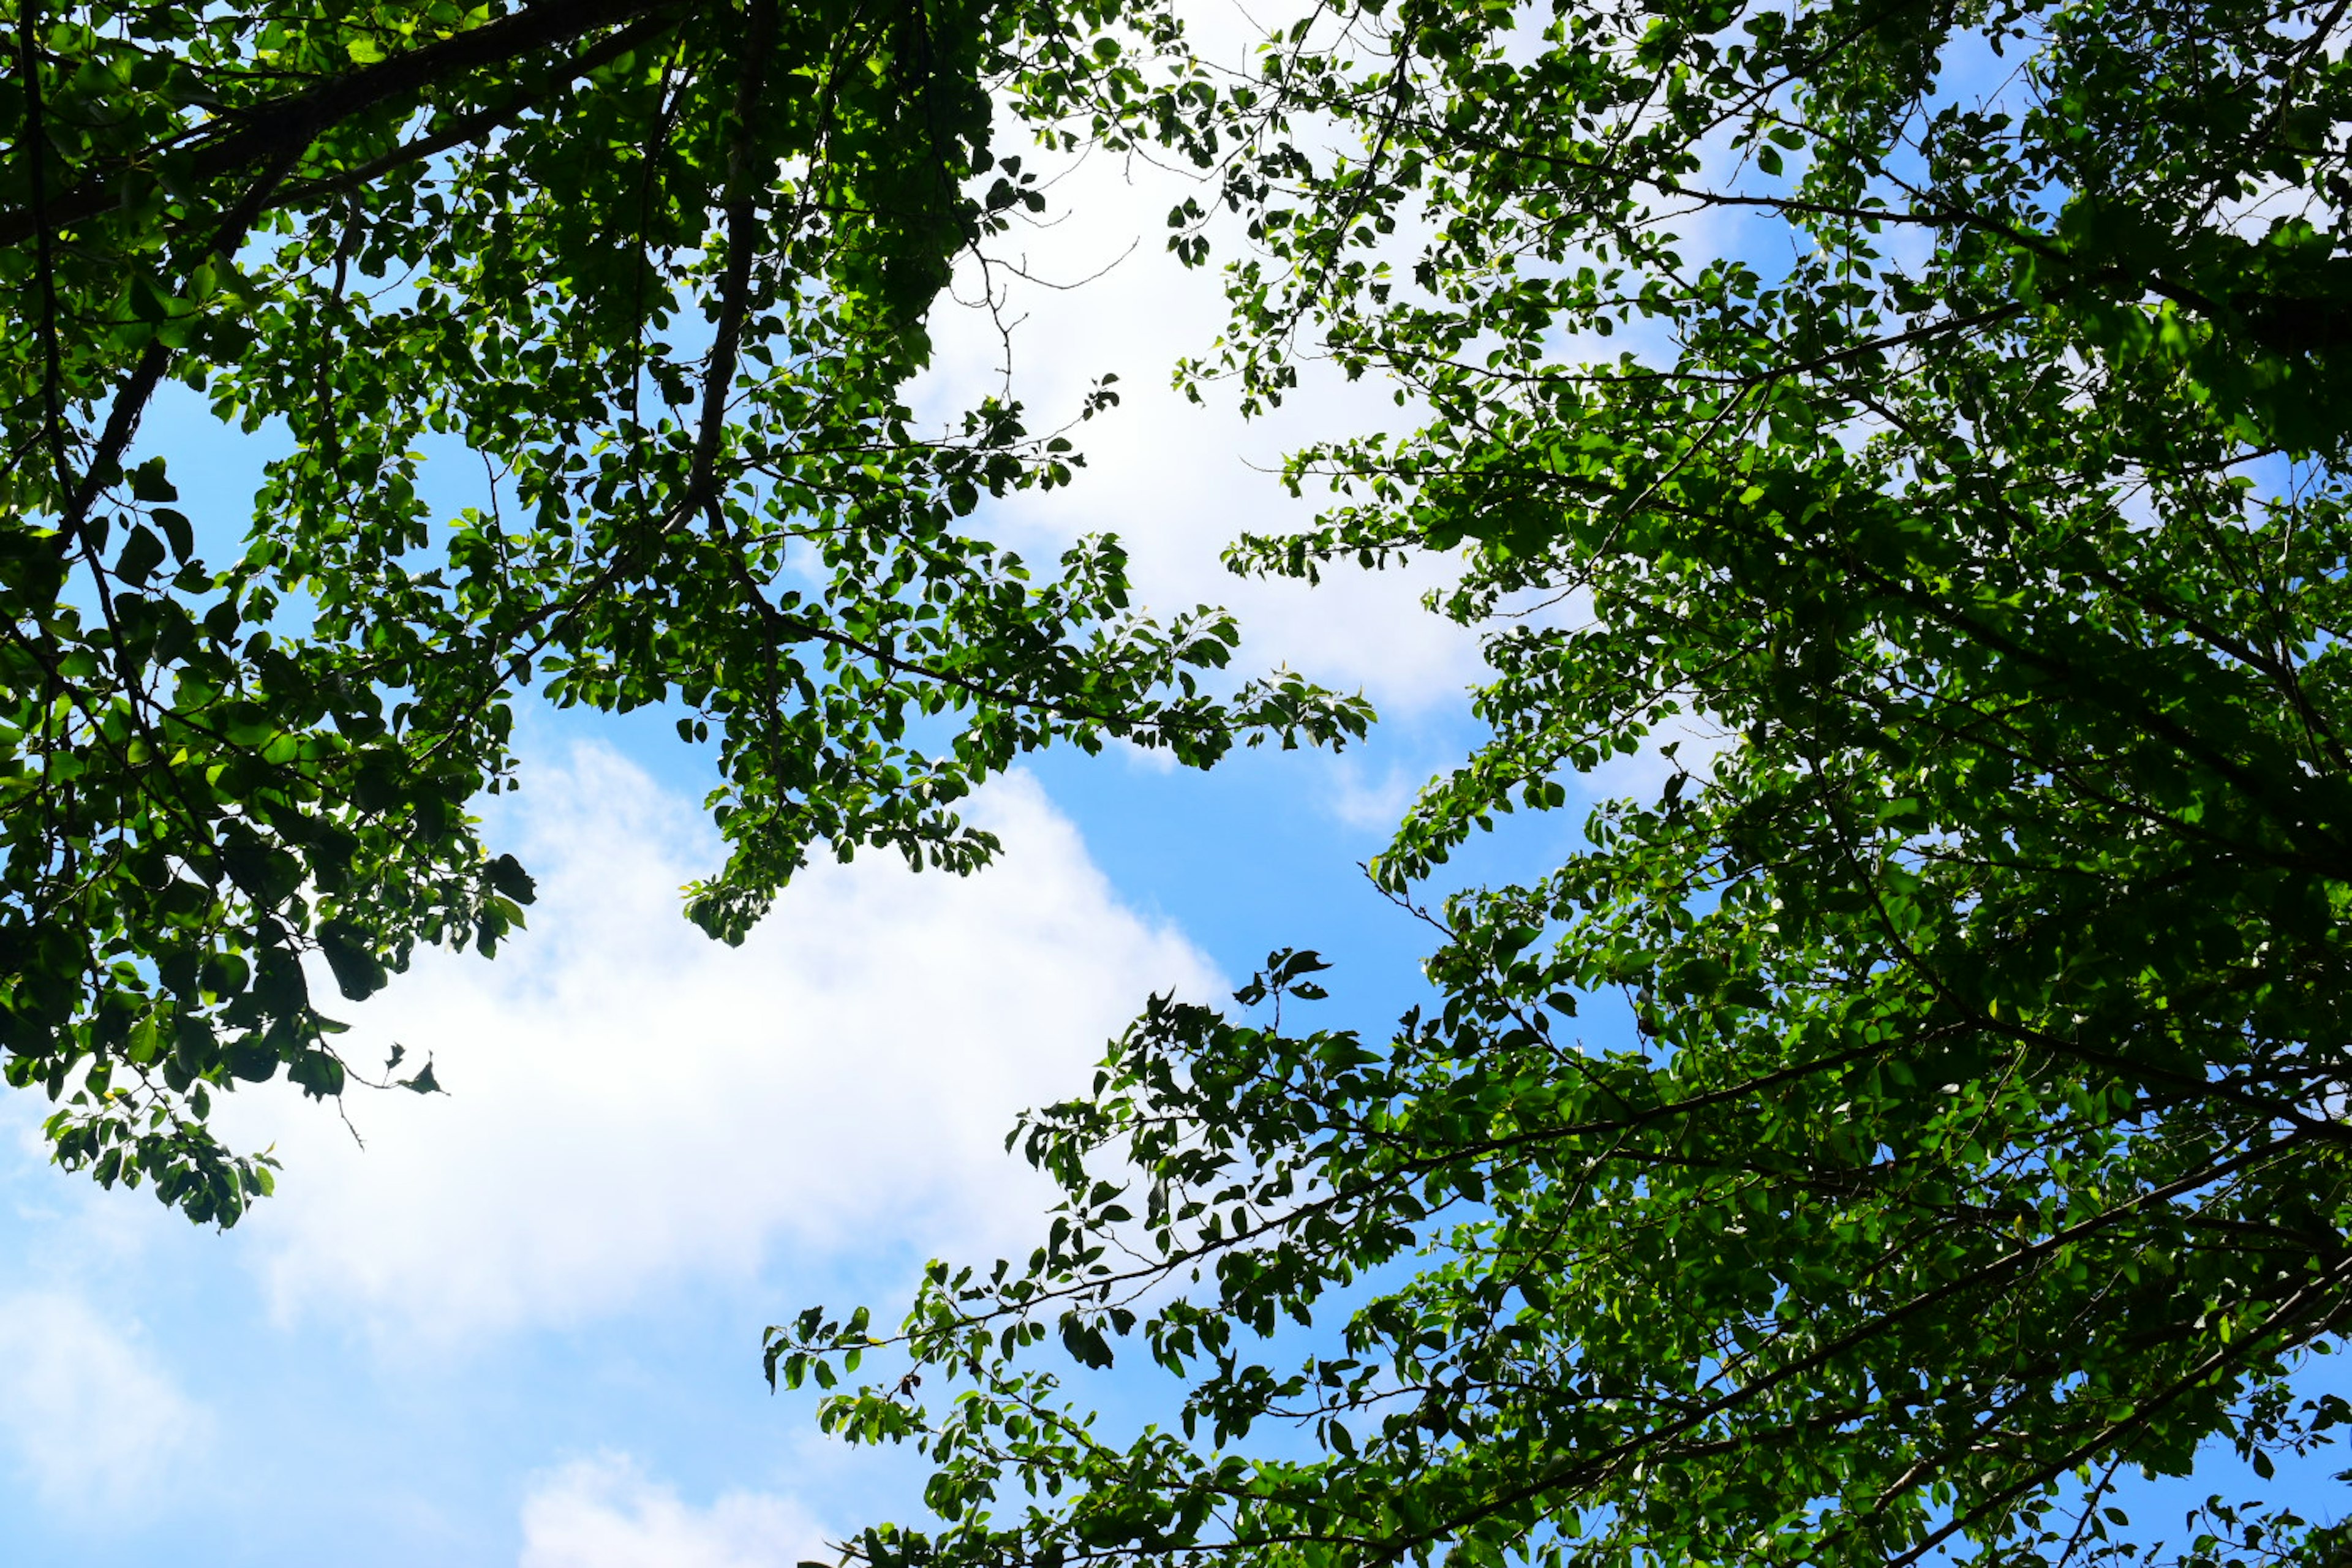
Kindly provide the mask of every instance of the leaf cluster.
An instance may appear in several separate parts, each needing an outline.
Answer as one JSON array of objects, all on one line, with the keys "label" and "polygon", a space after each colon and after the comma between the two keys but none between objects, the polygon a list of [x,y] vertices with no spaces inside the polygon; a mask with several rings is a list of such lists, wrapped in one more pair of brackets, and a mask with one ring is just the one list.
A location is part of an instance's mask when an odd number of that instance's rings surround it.
[{"label": "leaf cluster", "polygon": [[[972,788],[1032,747],[1124,738],[1204,766],[1238,741],[1344,742],[1370,710],[1285,673],[1231,690],[1217,680],[1238,634],[1207,607],[1163,625],[1132,609],[1118,543],[1091,539],[1041,570],[971,531],[989,500],[1070,481],[1075,446],[1000,399],[928,431],[900,395],[929,357],[928,314],[957,259],[1043,204],[1034,173],[992,151],[992,90],[1007,77],[1071,60],[1097,72],[1098,6],[901,0],[698,7],[658,0],[133,5],[12,0],[0,94],[0,1036],[8,1079],[60,1102],[47,1130],[62,1161],[154,1189],[198,1220],[230,1221],[270,1181],[267,1163],[225,1151],[205,1128],[213,1092],[284,1073],[312,1095],[338,1094],[349,1075],[312,984],[363,998],[434,942],[492,952],[522,920],[530,876],[481,841],[473,803],[517,785],[512,720],[519,695],[613,712],[666,704],[687,741],[714,744],[728,864],[689,890],[692,918],[737,942],[812,852],[878,847],[961,872],[995,848],[956,813]],[[184,510],[169,455],[142,450],[141,417],[167,394],[276,448],[247,520]],[[479,470],[478,503],[449,513],[442,498]]]},{"label": "leaf cluster", "polygon": [[[2293,1368],[2341,1342],[2352,1266],[2352,688],[2347,685],[2347,91],[2345,8],[2259,0],[1835,0],[1781,6],[1401,0],[1318,7],[1270,37],[1248,79],[1177,72],[1158,102],[1250,241],[1227,269],[1230,330],[1190,374],[1264,407],[1295,392],[1309,359],[1392,381],[1416,424],[1302,451],[1289,477],[1340,492],[1313,530],[1237,542],[1236,569],[1294,575],[1450,552],[1464,569],[1431,608],[1486,633],[1486,742],[1416,800],[1373,874],[1403,902],[1499,816],[1592,800],[1587,775],[1644,752],[1665,761],[1664,785],[1593,807],[1576,854],[1431,910],[1434,1001],[1381,1042],[1155,1001],[1085,1097],[1033,1121],[1024,1148],[1065,1194],[1045,1247],[992,1273],[934,1266],[896,1343],[964,1391],[933,1407],[906,1381],[833,1395],[833,1430],[923,1446],[938,1522],[851,1542],[872,1563],[1482,1564],[2335,1563],[2342,1534],[2273,1506],[2214,1502],[2182,1535],[2132,1523],[2116,1487],[2232,1445],[2257,1470],[2331,1440],[2352,1409],[2294,1391]],[[1034,1346],[1094,1367],[1134,1344],[1180,1384],[1171,1426],[1115,1443],[1077,1415]],[[820,1316],[777,1331],[771,1366],[790,1380],[847,1342]],[[1300,959],[1278,954],[1240,1001],[1299,996]],[[1207,242],[1198,203],[1170,218],[1187,259]],[[1284,1325],[1314,1322],[1313,1353],[1289,1362]]]}]

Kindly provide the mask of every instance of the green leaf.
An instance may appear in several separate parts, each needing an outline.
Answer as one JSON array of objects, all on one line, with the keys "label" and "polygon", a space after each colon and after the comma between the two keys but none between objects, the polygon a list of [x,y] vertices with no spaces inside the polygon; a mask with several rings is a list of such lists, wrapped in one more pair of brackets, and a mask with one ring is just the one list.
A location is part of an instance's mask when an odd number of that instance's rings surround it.
[{"label": "green leaf", "polygon": [[347,921],[334,921],[321,926],[318,934],[319,943],[343,995],[352,1001],[362,1000],[383,988],[390,977],[363,933]]},{"label": "green leaf", "polygon": [[135,587],[142,585],[164,558],[164,547],[151,531],[141,525],[132,528],[117,557],[114,573],[124,584]]}]

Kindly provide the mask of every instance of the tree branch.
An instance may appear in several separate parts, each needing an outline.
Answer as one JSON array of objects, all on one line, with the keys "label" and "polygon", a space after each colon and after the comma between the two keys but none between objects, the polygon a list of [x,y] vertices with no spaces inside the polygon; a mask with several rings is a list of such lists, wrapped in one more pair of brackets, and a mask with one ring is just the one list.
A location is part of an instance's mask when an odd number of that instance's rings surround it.
[{"label": "tree branch", "polygon": [[65,442],[60,353],[57,331],[57,303],[47,186],[46,124],[39,74],[38,0],[25,0],[18,32],[20,64],[24,76],[26,117],[23,144],[27,164],[31,203],[29,212],[36,237],[36,287],[38,296],[46,428],[60,501],[73,491],[74,484]]},{"label": "tree branch", "polygon": [[696,446],[688,487],[677,511],[680,517],[717,505],[714,475],[748,308],[752,260],[757,246],[756,200],[760,184],[755,164],[764,72],[774,45],[777,22],[777,0],[746,0],[742,75],[738,81],[734,105],[735,132],[730,150],[724,206],[728,253],[714,339],[707,366]]},{"label": "tree branch", "polygon": [[[236,127],[197,142],[190,152],[192,175],[200,180],[218,177],[250,164],[278,158],[292,148],[298,157],[326,128],[459,74],[498,65],[610,26],[678,7],[684,0],[541,0],[488,24],[320,83],[302,93],[264,104],[239,117]],[[113,210],[121,197],[110,172],[82,182],[46,205],[45,218],[49,227],[82,220]],[[43,232],[43,220],[28,209],[0,209],[0,245],[17,245]]]},{"label": "tree branch", "polygon": [[677,17],[656,14],[645,16],[604,38],[567,63],[569,67],[531,90],[519,90],[501,104],[458,117],[439,130],[418,137],[383,155],[364,162],[339,174],[289,184],[283,190],[280,200],[289,203],[344,193],[366,185],[385,174],[475,141],[510,123],[545,102],[553,91],[624,56],[677,26]]},{"label": "tree branch", "polygon": [[[110,482],[152,396],[174,353],[159,335],[147,345],[116,395],[100,442],[64,513],[62,530],[69,536],[80,534],[91,506]],[[197,260],[215,255],[231,260],[274,191],[308,147],[306,142],[283,145],[271,164],[223,218],[198,254]]]}]

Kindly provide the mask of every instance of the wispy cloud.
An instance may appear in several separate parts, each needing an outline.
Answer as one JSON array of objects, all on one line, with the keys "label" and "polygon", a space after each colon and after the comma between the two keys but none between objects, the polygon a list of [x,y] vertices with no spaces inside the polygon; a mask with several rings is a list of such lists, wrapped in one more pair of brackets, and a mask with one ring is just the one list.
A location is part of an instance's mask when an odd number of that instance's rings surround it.
[{"label": "wispy cloud", "polygon": [[168,1475],[211,1426],[207,1412],[189,1399],[133,1325],[104,1318],[81,1295],[42,1289],[0,1297],[5,1347],[0,1357],[0,1458],[54,1515],[89,1524],[142,1517],[168,1500]]}]

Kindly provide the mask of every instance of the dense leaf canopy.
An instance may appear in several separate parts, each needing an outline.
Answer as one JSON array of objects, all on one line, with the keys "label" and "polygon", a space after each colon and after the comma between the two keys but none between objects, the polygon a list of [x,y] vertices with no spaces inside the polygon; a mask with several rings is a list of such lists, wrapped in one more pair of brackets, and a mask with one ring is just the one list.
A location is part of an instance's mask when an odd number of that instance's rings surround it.
[{"label": "dense leaf canopy", "polygon": [[[1038,1113],[1018,1137],[1066,1202],[1025,1264],[932,1268],[897,1335],[814,1310],[772,1334],[771,1374],[834,1387],[823,1420],[854,1439],[921,1444],[936,1521],[866,1532],[851,1551],[879,1564],[1873,1563],[2333,1560],[2345,1540],[2280,1508],[2216,1509],[2189,1532],[2126,1522],[2116,1484],[2235,1447],[2261,1476],[2352,1414],[2288,1381],[2352,1312],[2352,700],[2346,474],[2352,348],[2347,8],[2282,0],[1803,0],[1789,5],[1346,0],[1302,12],[1240,77],[1200,66],[1141,98],[1072,100],[1068,134],[1152,137],[1194,158],[1210,186],[1171,218],[1195,261],[1221,202],[1246,225],[1228,335],[1191,370],[1259,405],[1293,392],[1309,358],[1397,382],[1414,425],[1298,454],[1292,478],[1343,492],[1313,531],[1239,542],[1239,568],[1297,574],[1458,549],[1465,573],[1432,607],[1487,632],[1486,742],[1417,799],[1375,876],[1439,926],[1432,1003],[1385,1039],[1300,1027],[1316,960],[1283,954],[1238,999],[1289,1006],[1253,1020],[1161,1000],[1118,1043],[1090,1096]],[[1566,862],[1436,900],[1447,857],[1503,815],[1593,800],[1577,777],[1649,745],[1673,759],[1664,787],[1600,804]],[[1165,1421],[1134,1436],[1100,1427],[1059,1378],[1129,1355],[1175,1380]],[[840,1388],[877,1342],[911,1352],[911,1374]]]},{"label": "dense leaf canopy", "polygon": [[[967,869],[993,847],[956,817],[958,799],[1028,747],[1122,736],[1205,764],[1241,736],[1345,738],[1367,713],[1283,677],[1218,700],[1196,673],[1225,663],[1236,634],[1212,612],[1158,625],[1129,612],[1117,543],[1087,541],[1043,575],[962,528],[982,497],[1069,479],[1067,438],[1027,433],[1016,405],[990,402],[940,436],[918,429],[898,392],[927,360],[926,316],[958,256],[1038,204],[1034,177],[990,151],[994,84],[1122,69],[1090,10],[946,0],[688,5],[672,0],[65,5],[9,0],[0,115],[0,1034],[9,1081],[62,1101],[47,1128],[62,1160],[153,1188],[197,1219],[231,1220],[270,1176],[205,1131],[210,1092],[284,1071],[311,1094],[339,1093],[348,1075],[304,972],[364,997],[426,942],[496,947],[531,897],[526,868],[481,845],[467,803],[512,784],[516,695],[611,710],[667,702],[688,740],[715,740],[729,864],[691,891],[690,913],[713,934],[737,940],[814,846],[895,847],[912,860]],[[175,507],[184,454],[139,439],[150,404],[175,395],[272,454],[248,520]]]}]

